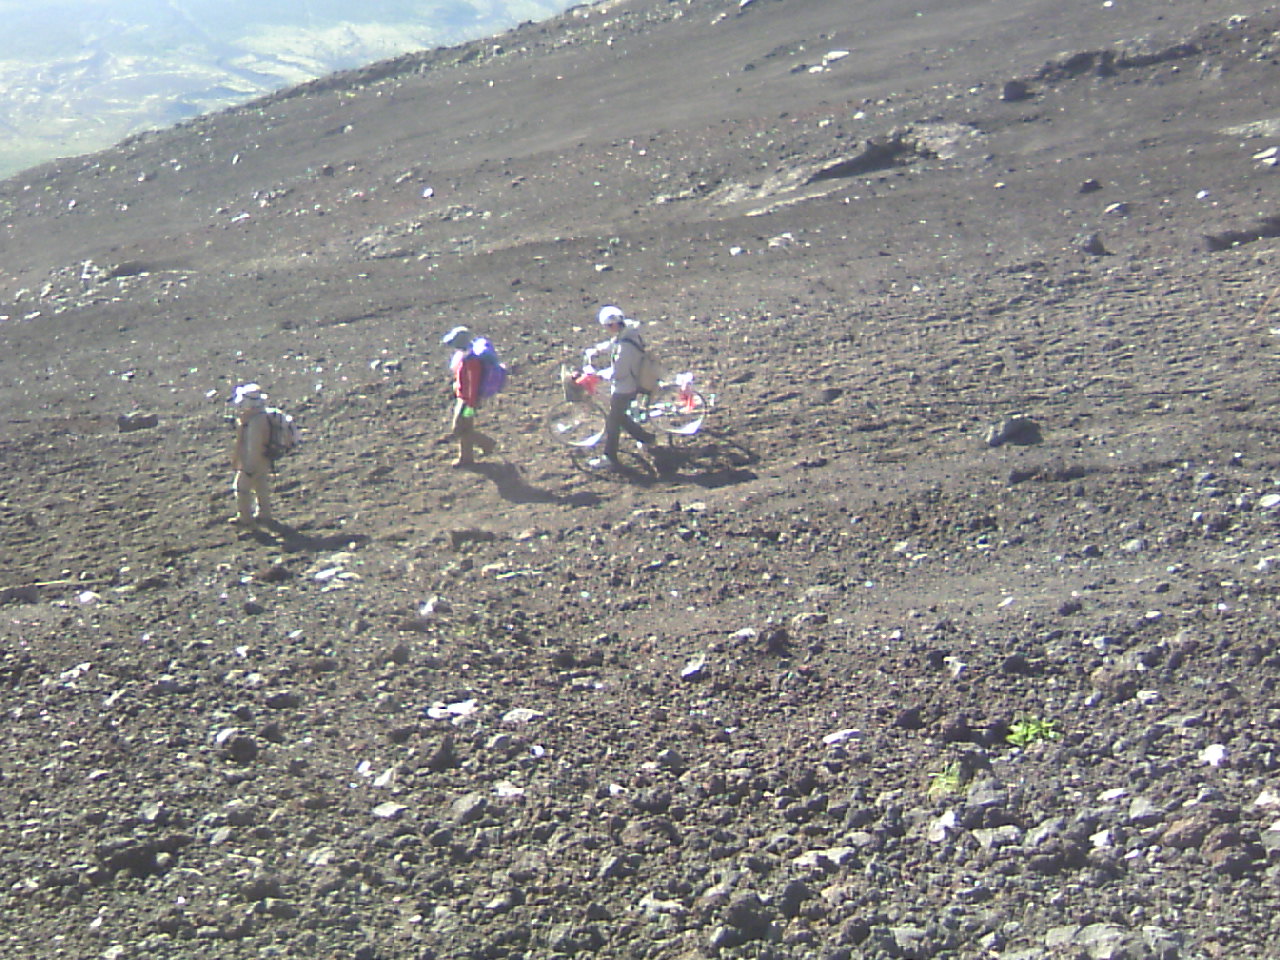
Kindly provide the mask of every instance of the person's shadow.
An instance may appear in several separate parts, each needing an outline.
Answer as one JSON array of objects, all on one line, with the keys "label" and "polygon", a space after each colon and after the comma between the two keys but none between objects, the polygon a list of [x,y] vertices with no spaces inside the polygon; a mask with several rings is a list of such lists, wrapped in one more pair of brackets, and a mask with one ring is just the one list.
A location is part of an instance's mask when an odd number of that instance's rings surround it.
[{"label": "person's shadow", "polygon": [[568,496],[560,496],[548,490],[530,485],[525,479],[521,471],[516,465],[505,462],[476,463],[471,469],[494,483],[500,496],[506,501],[517,504],[548,503],[576,506],[589,506],[600,501],[598,495],[586,493],[575,494]]},{"label": "person's shadow", "polygon": [[704,488],[711,489],[747,482],[756,479],[757,475],[752,468],[760,459],[754,451],[727,436],[710,431],[703,431],[695,441],[681,445],[654,446],[650,452],[659,481],[690,483]]},{"label": "person's shadow", "polygon": [[276,544],[289,553],[332,551],[366,543],[371,539],[368,534],[342,533],[319,535],[306,533],[279,521],[272,521],[265,529],[259,529],[254,532],[255,539],[264,544]]}]

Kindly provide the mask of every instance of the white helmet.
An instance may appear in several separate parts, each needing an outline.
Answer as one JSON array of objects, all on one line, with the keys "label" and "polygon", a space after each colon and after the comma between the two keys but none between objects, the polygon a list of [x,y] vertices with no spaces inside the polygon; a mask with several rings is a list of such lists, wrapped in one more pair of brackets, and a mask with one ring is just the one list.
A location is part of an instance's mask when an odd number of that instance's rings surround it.
[{"label": "white helmet", "polygon": [[463,348],[470,338],[470,333],[467,327],[463,326],[456,326],[446,333],[441,339],[441,344],[459,349]]},{"label": "white helmet", "polygon": [[257,383],[249,383],[236,386],[231,401],[234,405],[257,406],[265,405],[268,396]]},{"label": "white helmet", "polygon": [[598,317],[599,325],[606,326],[617,323],[625,323],[626,318],[624,312],[618,307],[613,305],[609,305],[602,308],[599,312]]}]

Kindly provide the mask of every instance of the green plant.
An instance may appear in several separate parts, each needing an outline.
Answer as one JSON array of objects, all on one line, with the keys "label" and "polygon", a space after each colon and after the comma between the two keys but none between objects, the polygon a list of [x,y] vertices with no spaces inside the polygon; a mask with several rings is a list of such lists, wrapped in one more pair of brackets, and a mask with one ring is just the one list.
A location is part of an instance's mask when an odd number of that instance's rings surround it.
[{"label": "green plant", "polygon": [[936,798],[959,792],[963,781],[963,769],[960,761],[953,761],[942,768],[929,774],[930,784],[927,790],[927,795],[931,798]]},{"label": "green plant", "polygon": [[1057,729],[1055,720],[1032,717],[1026,717],[1016,721],[1010,726],[1010,731],[1006,737],[1007,742],[1018,747],[1025,747],[1040,741],[1050,741],[1059,739],[1062,735]]}]

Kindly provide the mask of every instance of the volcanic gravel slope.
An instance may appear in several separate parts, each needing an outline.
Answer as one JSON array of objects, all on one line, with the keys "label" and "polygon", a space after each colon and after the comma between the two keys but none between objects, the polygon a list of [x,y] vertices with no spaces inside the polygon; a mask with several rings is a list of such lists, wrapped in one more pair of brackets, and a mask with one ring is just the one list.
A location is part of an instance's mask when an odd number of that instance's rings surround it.
[{"label": "volcanic gravel slope", "polygon": [[[492,40],[376,65],[0,182],[0,445],[0,697],[0,956],[93,958],[1018,958],[1260,958],[1280,956],[1280,651],[1275,647],[1280,528],[1276,363],[1280,12],[1264,4],[1199,0],[999,0],[633,1],[585,6]],[[628,457],[629,472],[603,475],[554,445],[541,426],[561,363],[598,338],[596,308],[623,304],[673,370],[691,369],[718,406],[699,437]],[[307,441],[276,477],[281,529],[236,535],[231,514],[224,397],[250,379],[298,417]],[[482,418],[503,445],[474,472],[451,471],[441,333],[458,322],[494,336],[513,372],[508,391]]]}]

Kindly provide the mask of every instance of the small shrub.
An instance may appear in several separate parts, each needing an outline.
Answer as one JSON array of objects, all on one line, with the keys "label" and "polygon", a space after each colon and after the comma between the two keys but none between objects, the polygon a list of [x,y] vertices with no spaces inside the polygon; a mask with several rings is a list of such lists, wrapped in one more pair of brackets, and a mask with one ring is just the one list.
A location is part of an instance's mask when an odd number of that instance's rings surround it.
[{"label": "small shrub", "polygon": [[963,782],[963,771],[962,764],[958,761],[953,761],[942,768],[929,774],[930,784],[927,790],[927,795],[931,798],[936,798],[960,792]]},{"label": "small shrub", "polygon": [[1011,725],[1009,733],[1005,739],[1012,745],[1023,748],[1040,741],[1050,741],[1059,739],[1062,735],[1057,729],[1055,720],[1031,717],[1019,719]]}]

